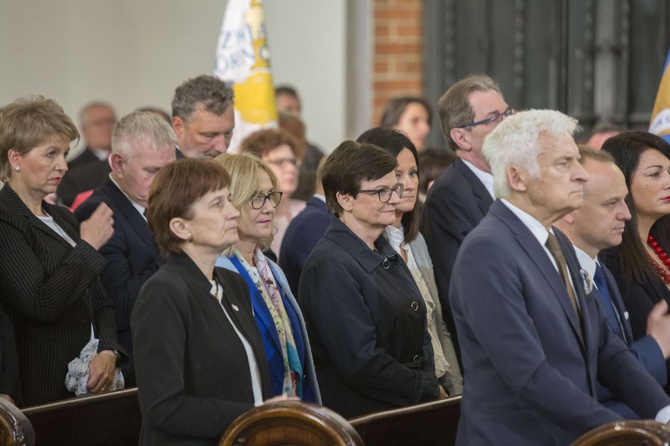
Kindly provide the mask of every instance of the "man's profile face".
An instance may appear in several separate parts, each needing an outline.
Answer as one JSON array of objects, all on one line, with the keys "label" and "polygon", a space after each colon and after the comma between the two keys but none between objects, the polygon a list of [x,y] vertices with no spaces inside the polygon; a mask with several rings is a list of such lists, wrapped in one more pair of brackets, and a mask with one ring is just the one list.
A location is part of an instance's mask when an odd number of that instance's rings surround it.
[{"label": "man's profile face", "polygon": [[559,138],[546,135],[541,135],[538,141],[543,150],[539,154],[537,159],[539,167],[539,176],[530,180],[527,185],[527,193],[533,207],[539,210],[541,214],[551,216],[554,220],[580,207],[584,199],[584,182],[588,179],[588,175],[579,162],[580,155],[573,138],[566,134]]},{"label": "man's profile face", "polygon": [[[473,122],[481,121],[491,117],[497,114],[502,114],[507,110],[508,106],[502,97],[494,90],[486,91],[474,91],[467,97],[474,113]],[[470,141],[473,151],[477,156],[482,157],[481,152],[485,137],[494,130],[499,122],[498,123],[482,124],[475,126],[469,128],[470,137]]]},{"label": "man's profile face", "polygon": [[209,157],[215,157],[220,154],[226,152],[231,140],[235,123],[234,118],[234,109],[230,105],[221,116],[208,111],[199,104],[186,122],[180,117],[173,117],[173,125],[177,138],[179,147],[184,156],[192,158]]},{"label": "man's profile face", "polygon": [[620,244],[626,221],[630,219],[631,215],[625,201],[628,191],[623,174],[615,164],[609,161],[604,162],[588,158],[582,164],[590,176],[585,186],[584,204],[577,210],[572,213],[574,219],[572,232],[577,239],[575,244],[583,249],[587,248],[596,253],[600,251]]},{"label": "man's profile face", "polygon": [[117,154],[112,155],[113,158],[120,156],[119,171],[114,173],[115,177],[121,188],[131,199],[142,206],[147,207],[148,201],[149,190],[155,176],[162,167],[175,160],[175,152],[174,147],[163,147],[156,149],[152,141],[146,140],[136,141],[132,155],[128,157]]}]

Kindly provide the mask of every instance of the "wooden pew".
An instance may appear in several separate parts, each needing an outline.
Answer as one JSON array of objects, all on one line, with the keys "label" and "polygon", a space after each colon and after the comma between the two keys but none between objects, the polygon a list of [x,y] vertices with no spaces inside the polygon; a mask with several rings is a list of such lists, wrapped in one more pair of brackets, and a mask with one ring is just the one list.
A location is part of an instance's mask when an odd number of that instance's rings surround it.
[{"label": "wooden pew", "polygon": [[670,426],[651,420],[625,420],[623,421],[608,423],[593,429],[578,438],[571,446],[662,446],[670,444]]},{"label": "wooden pew", "polygon": [[19,411],[15,406],[0,400],[0,427],[6,446],[20,445],[31,446],[35,444],[42,446],[75,446],[79,445],[134,446],[138,444],[141,425],[141,416],[136,388],[123,390],[100,395],[84,396],[25,408]]},{"label": "wooden pew", "polygon": [[437,445],[442,446],[454,444],[460,415],[461,396],[441,400],[367,415],[348,420],[357,431],[365,444],[373,446],[377,445],[394,446],[417,445],[428,446]]},{"label": "wooden pew", "polygon": [[218,446],[278,446],[282,445],[301,446],[363,446],[363,442],[357,432],[345,419],[335,412],[323,406],[297,401],[283,401],[263,405],[255,408],[238,417],[228,428],[224,433]]}]

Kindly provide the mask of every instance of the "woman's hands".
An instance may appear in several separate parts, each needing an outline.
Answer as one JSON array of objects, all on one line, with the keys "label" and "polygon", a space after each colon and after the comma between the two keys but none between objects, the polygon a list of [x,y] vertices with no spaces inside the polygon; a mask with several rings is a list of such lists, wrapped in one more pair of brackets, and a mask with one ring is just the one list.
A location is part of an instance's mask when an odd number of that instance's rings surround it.
[{"label": "woman's hands", "polygon": [[113,217],[113,212],[105,203],[101,203],[87,220],[81,223],[80,230],[80,237],[94,248],[98,250],[110,239],[114,232],[113,226],[114,222]]},{"label": "woman's hands", "polygon": [[99,393],[104,392],[109,389],[115,378],[116,366],[116,362],[117,358],[115,353],[110,350],[103,350],[93,357],[89,363],[89,378],[86,386],[88,391],[92,393]]}]

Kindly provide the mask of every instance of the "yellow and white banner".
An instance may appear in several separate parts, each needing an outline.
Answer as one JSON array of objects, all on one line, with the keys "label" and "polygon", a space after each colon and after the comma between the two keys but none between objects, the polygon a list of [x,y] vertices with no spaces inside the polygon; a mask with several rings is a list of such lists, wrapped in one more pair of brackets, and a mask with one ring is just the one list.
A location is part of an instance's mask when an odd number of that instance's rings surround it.
[{"label": "yellow and white banner", "polygon": [[663,137],[666,141],[670,142],[670,52],[669,50],[666,60],[663,73],[652,112],[649,131]]},{"label": "yellow and white banner", "polygon": [[233,153],[237,152],[241,141],[251,133],[259,129],[277,126],[277,115],[273,82],[270,67],[270,61],[263,10],[262,0],[228,0],[217,47],[214,75],[233,86],[235,94],[235,127],[228,151]]}]

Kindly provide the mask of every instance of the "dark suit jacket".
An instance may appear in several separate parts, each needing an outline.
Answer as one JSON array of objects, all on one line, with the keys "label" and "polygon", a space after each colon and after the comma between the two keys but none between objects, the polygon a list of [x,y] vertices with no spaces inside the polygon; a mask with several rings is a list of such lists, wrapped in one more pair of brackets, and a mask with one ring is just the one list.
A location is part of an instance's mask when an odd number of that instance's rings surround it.
[{"label": "dark suit jacket", "polygon": [[289,285],[294,294],[298,294],[298,287],[301,274],[308,257],[330,224],[331,216],[327,209],[324,201],[312,196],[306,203],[306,207],[290,222],[283,239],[278,263],[286,275]]},{"label": "dark suit jacket", "polygon": [[[625,339],[622,339],[629,347],[632,353],[661,386],[665,386],[667,381],[667,373],[665,359],[658,343],[651,336],[644,336],[633,342],[632,331],[623,302],[614,278],[605,265],[601,265],[604,273],[610,297],[619,316]],[[613,410],[626,419],[640,418],[633,411],[620,401],[616,400],[608,390],[599,384],[598,387],[598,399],[606,406]],[[608,314],[605,311],[608,325],[612,328],[619,323],[617,320],[611,320]]]},{"label": "dark suit jacket", "polygon": [[78,194],[91,190],[101,185],[108,176],[111,171],[111,167],[106,159],[101,161],[91,153],[95,160],[87,163],[73,166],[69,164],[69,170],[63,177],[58,187],[57,194],[59,201],[68,207],[71,206]]},{"label": "dark suit jacket", "polygon": [[[459,159],[447,168],[430,189],[427,196],[422,220],[421,231],[425,238],[433,265],[445,322],[452,336],[457,342],[458,336],[450,310],[448,295],[452,271],[460,245],[465,237],[481,220],[486,214],[493,201],[492,197],[484,185],[463,161]],[[458,343],[454,342],[459,358],[460,354]]]},{"label": "dark suit jacket", "polygon": [[[101,203],[106,203],[114,213],[114,234],[100,250],[107,262],[100,275],[105,290],[116,306],[116,319],[118,340],[132,358],[132,338],[130,328],[130,316],[141,287],[146,281],[166,261],[160,254],[146,221],[119,188],[108,177],[99,188],[95,189],[92,195],[76,209],[75,215],[80,222],[88,219]],[[130,385],[134,383],[132,365],[124,369],[125,378],[131,378]]]},{"label": "dark suit jacket", "polygon": [[98,276],[105,263],[103,256],[86,242],[80,240],[78,222],[67,209],[42,202],[42,207],[77,244],[73,247],[31,213],[9,185],[5,184],[0,194],[0,296],[5,312],[14,325],[25,405],[31,405],[75,396],[65,389],[64,382],[68,363],[79,355],[81,350],[90,339],[92,322],[100,342],[99,350],[123,350],[116,341],[115,308],[103,289]]},{"label": "dark suit jacket", "polygon": [[408,268],[382,235],[375,243],[378,252],[373,251],[338,219],[333,217],[329,228],[308,259],[300,283],[299,303],[303,312],[314,358],[323,404],[346,417],[412,404],[437,398],[439,390],[435,376],[432,345],[426,329],[426,307]]},{"label": "dark suit jacket", "polygon": [[[190,258],[185,253],[171,258],[145,284],[140,293],[131,317],[140,405],[143,417],[140,445],[216,445],[224,430],[238,416],[255,406],[247,356],[243,345],[217,300],[210,294],[211,284]],[[247,284],[238,274],[215,267],[215,277],[223,288],[223,305],[237,328],[251,345],[260,372],[264,399],[272,396],[263,343],[253,316]]]},{"label": "dark suit jacket", "polygon": [[17,402],[22,400],[19,377],[19,364],[13,325],[8,317],[0,310],[0,393],[11,395]]},{"label": "dark suit jacket", "polygon": [[459,332],[466,378],[457,440],[457,444],[512,444],[516,445],[567,444],[586,431],[602,424],[620,419],[617,414],[601,405],[596,398],[596,380],[600,381],[616,396],[644,418],[654,418],[659,410],[670,403],[670,399],[630,352],[627,346],[611,332],[594,295],[585,296],[584,280],[572,245],[560,231],[555,231],[567,260],[582,316],[583,330],[572,306],[564,284],[546,252],[528,228],[500,201],[495,201],[487,215],[464,241],[455,264],[450,296],[454,316]]}]

